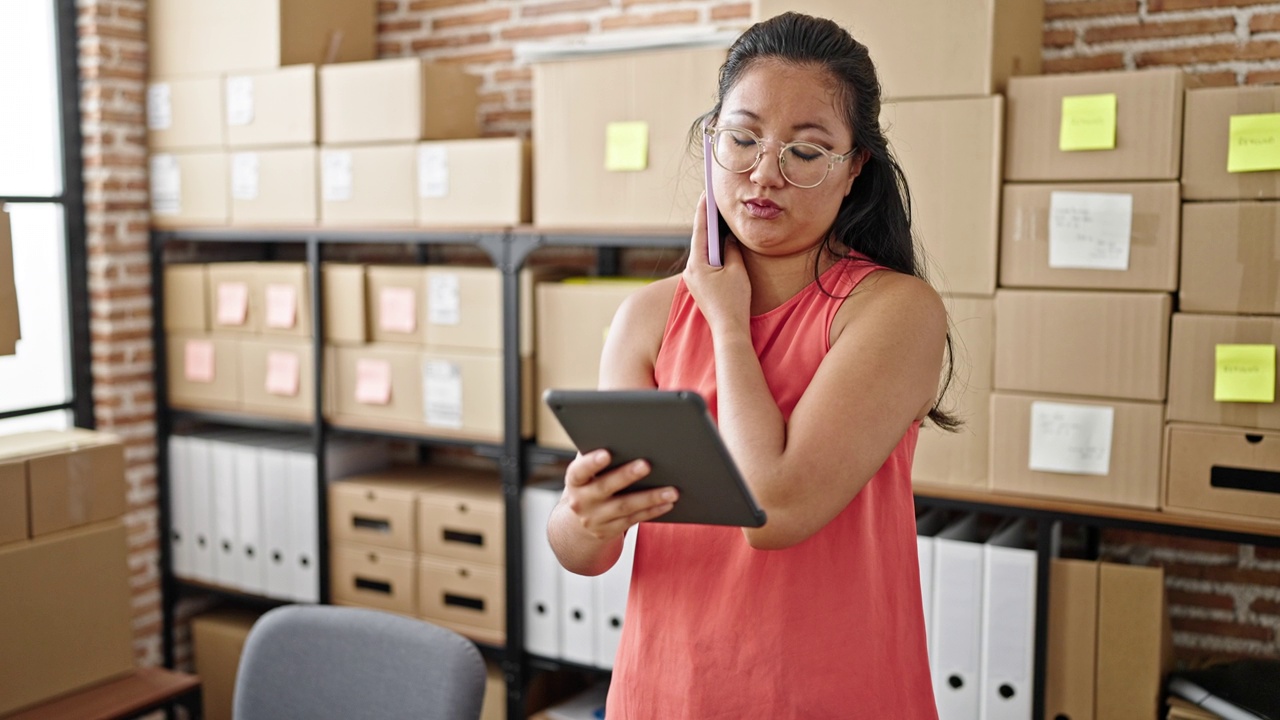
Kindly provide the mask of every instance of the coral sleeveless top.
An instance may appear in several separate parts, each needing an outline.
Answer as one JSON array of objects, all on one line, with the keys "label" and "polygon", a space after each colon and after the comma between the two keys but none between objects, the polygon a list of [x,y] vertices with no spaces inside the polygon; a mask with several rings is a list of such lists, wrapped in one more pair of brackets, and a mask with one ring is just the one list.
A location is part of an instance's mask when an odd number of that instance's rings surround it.
[{"label": "coral sleeveless top", "polygon": [[[919,423],[914,422],[882,467],[839,515],[812,537],[789,549],[765,551],[751,548],[738,527],[645,523],[639,525],[626,618],[607,702],[607,720],[743,720],[753,718],[916,720],[937,718],[928,667],[910,476]],[[752,340],[776,403],[788,418],[829,348],[829,328],[843,297],[878,266],[857,255],[841,261],[777,309],[751,319]],[[684,284],[679,281],[654,372],[660,389],[696,389],[716,413],[716,382],[710,329]]]}]

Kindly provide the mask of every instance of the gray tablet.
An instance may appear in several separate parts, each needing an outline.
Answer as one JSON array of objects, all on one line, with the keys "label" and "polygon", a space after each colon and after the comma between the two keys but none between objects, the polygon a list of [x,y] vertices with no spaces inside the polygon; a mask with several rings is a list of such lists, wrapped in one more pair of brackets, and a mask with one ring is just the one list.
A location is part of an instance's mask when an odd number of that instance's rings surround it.
[{"label": "gray tablet", "polygon": [[723,442],[701,396],[694,392],[646,390],[632,391],[546,390],[543,398],[581,453],[603,448],[611,452],[614,467],[639,458],[649,461],[652,473],[631,487],[635,489],[675,486],[681,495],[671,511],[653,521],[755,527],[764,526],[766,514],[757,504]]}]

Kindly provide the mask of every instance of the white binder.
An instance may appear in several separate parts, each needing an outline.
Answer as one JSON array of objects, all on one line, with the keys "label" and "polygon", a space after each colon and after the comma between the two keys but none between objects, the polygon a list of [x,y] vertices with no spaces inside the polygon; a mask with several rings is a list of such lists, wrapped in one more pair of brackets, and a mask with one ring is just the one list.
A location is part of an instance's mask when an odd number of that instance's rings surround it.
[{"label": "white binder", "polygon": [[595,606],[596,578],[576,574],[562,568],[559,574],[561,583],[561,659],[587,666],[595,665],[595,633],[597,626],[595,618]]},{"label": "white binder", "polygon": [[935,538],[933,591],[934,595],[931,659],[934,690],[940,720],[973,720],[979,716],[980,700],[980,664],[983,550],[976,515],[967,515],[944,528]]},{"label": "white binder", "polygon": [[192,436],[187,438],[187,450],[190,493],[187,497],[190,513],[190,526],[194,540],[192,558],[191,577],[196,580],[216,584],[218,580],[215,574],[213,499],[210,442],[202,437]]},{"label": "white binder", "polygon": [[263,446],[259,451],[260,480],[264,529],[262,538],[265,564],[265,594],[270,597],[282,599],[291,599],[293,595],[293,578],[289,550],[291,543],[289,492],[289,473],[288,450]]},{"label": "white binder", "polygon": [[935,562],[934,552],[935,542],[934,536],[941,530],[946,520],[946,513],[934,507],[917,517],[917,544],[923,612],[926,634],[926,648],[932,648],[932,616],[934,604],[933,579]]},{"label": "white binder", "polygon": [[237,520],[237,536],[236,549],[239,565],[239,586],[246,592],[254,594],[265,594],[267,589],[265,549],[263,543],[264,524],[262,510],[262,495],[259,447],[242,444],[235,446]]},{"label": "white binder", "polygon": [[522,505],[525,643],[526,650],[532,654],[554,659],[561,657],[560,634],[560,574],[562,569],[551,548],[546,532],[548,519],[561,494],[562,484],[559,480],[527,485],[522,492]]},{"label": "white binder", "polygon": [[1033,671],[1035,626],[1036,554],[1026,543],[1027,520],[1021,519],[1002,525],[983,546],[983,606],[980,684],[981,692],[980,716],[986,720],[1027,720],[1032,715]]},{"label": "white binder", "polygon": [[192,529],[190,464],[188,456],[189,437],[175,435],[169,437],[169,466],[168,491],[171,564],[175,576],[182,578],[193,578],[195,539]]},{"label": "white binder", "polygon": [[288,525],[290,539],[287,547],[291,566],[292,587],[291,596],[295,601],[315,603],[319,601],[320,593],[319,585],[318,496],[318,477],[314,453],[294,451],[288,453],[288,485],[287,494],[290,512]]},{"label": "white binder", "polygon": [[238,505],[236,501],[236,446],[221,439],[207,440],[210,456],[210,490],[212,494],[213,532],[213,571],[217,584],[230,588],[237,588],[240,584],[240,571],[239,554],[235,551],[238,538],[237,523]]},{"label": "white binder", "polygon": [[634,525],[627,532],[620,557],[612,568],[596,578],[596,598],[595,619],[597,625],[595,636],[595,667],[611,669],[619,647],[626,608],[634,556],[637,530]]}]

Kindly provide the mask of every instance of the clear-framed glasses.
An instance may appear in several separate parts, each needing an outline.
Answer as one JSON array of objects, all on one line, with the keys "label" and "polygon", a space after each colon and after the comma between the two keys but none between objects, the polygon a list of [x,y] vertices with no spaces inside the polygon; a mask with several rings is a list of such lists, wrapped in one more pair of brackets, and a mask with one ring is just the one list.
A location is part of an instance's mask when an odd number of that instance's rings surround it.
[{"label": "clear-framed glasses", "polygon": [[[800,188],[814,188],[823,182],[835,164],[844,162],[852,156],[856,148],[845,154],[838,155],[818,145],[807,142],[792,142],[781,145],[778,156],[779,168],[784,178],[793,185]],[[749,172],[756,168],[765,152],[764,141],[752,131],[737,127],[708,127],[703,132],[710,137],[715,161],[724,169],[737,174]]]}]

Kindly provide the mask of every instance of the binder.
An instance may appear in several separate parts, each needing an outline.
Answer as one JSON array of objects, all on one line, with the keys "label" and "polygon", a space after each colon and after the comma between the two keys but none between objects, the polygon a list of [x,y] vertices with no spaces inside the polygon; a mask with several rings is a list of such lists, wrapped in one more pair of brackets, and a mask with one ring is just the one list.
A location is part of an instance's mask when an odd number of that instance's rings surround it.
[{"label": "binder", "polygon": [[286,548],[288,556],[290,583],[290,597],[298,602],[317,603],[320,599],[319,576],[319,554],[318,477],[315,455],[294,450],[287,453],[287,486],[286,495],[290,510],[288,522],[289,539]]},{"label": "binder", "polygon": [[934,552],[934,536],[944,527],[946,520],[946,513],[939,509],[931,509],[917,517],[917,544],[923,612],[926,634],[926,648],[932,648],[933,578],[935,561]]},{"label": "binder", "polygon": [[240,587],[239,560],[236,550],[237,534],[237,504],[235,494],[236,485],[235,446],[222,439],[207,439],[210,461],[210,491],[212,495],[213,533],[213,574],[217,584],[230,588]]},{"label": "binder", "polygon": [[265,594],[271,598],[290,599],[293,593],[293,577],[288,554],[292,539],[290,525],[288,450],[274,447],[261,447],[259,451],[260,481],[264,527],[263,538],[265,562]]},{"label": "binder", "polygon": [[194,539],[191,574],[192,579],[210,583],[218,583],[214,570],[214,523],[212,503],[210,442],[202,437],[192,436],[187,439],[188,468],[190,481],[188,501],[190,510],[191,528]]},{"label": "binder", "polygon": [[552,659],[561,658],[560,605],[560,575],[563,571],[551,548],[546,531],[548,519],[560,496],[563,484],[559,480],[527,485],[522,492],[522,526],[523,537],[525,648],[530,653]]},{"label": "binder", "polygon": [[976,515],[966,515],[946,527],[935,536],[933,589],[934,593],[933,624],[933,646],[930,653],[935,697],[940,720],[971,720],[979,716],[979,703],[983,549]]},{"label": "binder", "polygon": [[189,437],[176,435],[169,438],[169,469],[168,490],[171,560],[174,575],[181,578],[193,578],[194,553],[195,538],[192,530],[190,477],[189,444]]},{"label": "binder", "polygon": [[239,587],[247,593],[264,594],[266,590],[266,560],[263,543],[262,495],[259,447],[244,444],[235,446],[237,529],[236,551],[239,565]]},{"label": "binder", "polygon": [[559,573],[561,588],[561,659],[587,666],[593,665],[595,661],[595,633],[597,626],[595,618],[595,596],[597,584],[595,578],[576,574],[562,568]]},{"label": "binder", "polygon": [[623,549],[618,560],[612,568],[596,578],[596,598],[595,619],[597,625],[595,633],[595,667],[611,669],[620,643],[630,584],[637,532],[634,525],[625,535]]},{"label": "binder", "polygon": [[1036,553],[1026,545],[1028,522],[1024,519],[1010,520],[996,530],[983,547],[982,639],[980,677],[980,716],[986,720],[1027,720],[1032,712],[1035,623]]}]

